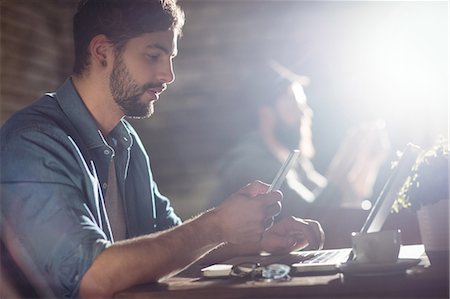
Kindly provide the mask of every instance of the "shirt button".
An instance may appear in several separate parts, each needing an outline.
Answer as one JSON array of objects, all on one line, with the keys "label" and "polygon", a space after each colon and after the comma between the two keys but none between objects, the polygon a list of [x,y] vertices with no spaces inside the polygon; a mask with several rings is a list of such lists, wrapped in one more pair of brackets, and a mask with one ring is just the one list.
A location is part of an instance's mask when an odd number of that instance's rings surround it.
[{"label": "shirt button", "polygon": [[103,189],[106,189],[108,185],[105,181],[102,185]]},{"label": "shirt button", "polygon": [[104,149],[104,153],[105,155],[109,155],[110,154],[110,150],[106,149],[105,151]]}]

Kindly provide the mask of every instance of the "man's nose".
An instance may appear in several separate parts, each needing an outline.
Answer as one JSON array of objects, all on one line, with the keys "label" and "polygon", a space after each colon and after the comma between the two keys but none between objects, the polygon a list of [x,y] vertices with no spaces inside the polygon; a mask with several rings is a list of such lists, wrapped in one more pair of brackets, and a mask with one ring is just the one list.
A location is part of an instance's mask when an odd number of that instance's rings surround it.
[{"label": "man's nose", "polygon": [[163,83],[169,84],[173,82],[175,80],[175,76],[173,67],[173,63],[171,59],[170,61],[163,66],[160,70],[158,74],[158,80]]}]

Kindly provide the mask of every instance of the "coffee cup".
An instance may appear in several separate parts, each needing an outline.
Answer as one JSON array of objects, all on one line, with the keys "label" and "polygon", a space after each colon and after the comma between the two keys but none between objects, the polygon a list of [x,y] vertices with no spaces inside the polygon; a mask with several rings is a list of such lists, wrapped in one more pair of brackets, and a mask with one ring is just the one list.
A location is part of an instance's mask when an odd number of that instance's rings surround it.
[{"label": "coffee cup", "polygon": [[352,233],[352,246],[354,259],[353,260],[358,263],[373,264],[380,264],[395,263],[397,262],[401,244],[401,230],[390,230],[388,231],[384,231],[368,233]]}]

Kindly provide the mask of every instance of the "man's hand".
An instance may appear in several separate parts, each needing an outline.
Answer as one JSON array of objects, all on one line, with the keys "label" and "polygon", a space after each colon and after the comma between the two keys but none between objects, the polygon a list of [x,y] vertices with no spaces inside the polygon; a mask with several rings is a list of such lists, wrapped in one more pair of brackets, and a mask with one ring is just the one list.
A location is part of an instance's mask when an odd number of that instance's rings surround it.
[{"label": "man's hand", "polygon": [[322,249],[324,244],[324,233],[320,224],[316,221],[308,219],[302,219],[288,216],[275,223],[270,229],[265,232],[261,241],[261,250],[273,253],[287,253],[299,249]]},{"label": "man's hand", "polygon": [[271,226],[273,222],[273,217],[279,213],[281,209],[280,200],[283,198],[281,192],[277,191],[267,193],[269,186],[259,181],[255,181],[232,195],[219,206],[214,211],[217,216],[218,224],[222,231],[223,237],[226,241],[232,244],[239,244],[253,242],[259,242],[261,239],[265,230]]}]

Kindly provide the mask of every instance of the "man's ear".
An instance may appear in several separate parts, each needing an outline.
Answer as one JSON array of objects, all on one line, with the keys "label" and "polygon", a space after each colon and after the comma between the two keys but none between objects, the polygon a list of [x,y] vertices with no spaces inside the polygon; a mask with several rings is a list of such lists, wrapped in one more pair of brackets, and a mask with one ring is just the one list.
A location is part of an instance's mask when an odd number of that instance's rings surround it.
[{"label": "man's ear", "polygon": [[89,45],[90,54],[91,58],[91,62],[93,66],[106,67],[111,64],[113,60],[112,55],[113,57],[113,48],[112,44],[108,38],[104,34],[100,34],[93,37]]}]

